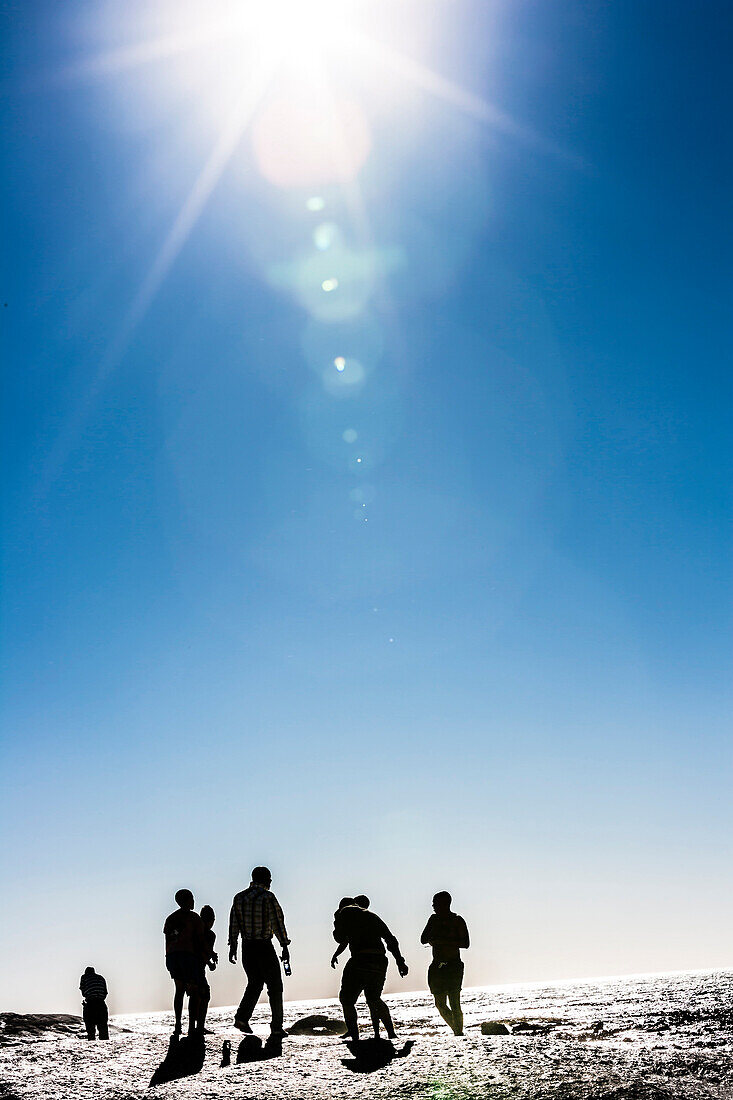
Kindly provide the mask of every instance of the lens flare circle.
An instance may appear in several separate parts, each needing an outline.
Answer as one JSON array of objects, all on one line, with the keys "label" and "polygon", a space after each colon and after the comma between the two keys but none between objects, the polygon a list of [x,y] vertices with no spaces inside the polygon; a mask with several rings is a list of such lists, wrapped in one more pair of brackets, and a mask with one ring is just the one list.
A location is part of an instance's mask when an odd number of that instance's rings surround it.
[{"label": "lens flare circle", "polygon": [[355,101],[345,98],[334,99],[324,90],[300,85],[269,99],[258,111],[253,124],[251,138],[256,163],[262,175],[271,183],[281,188],[302,187],[320,187],[330,184],[344,184],[353,180],[366,162],[371,149],[371,134],[365,114]]}]

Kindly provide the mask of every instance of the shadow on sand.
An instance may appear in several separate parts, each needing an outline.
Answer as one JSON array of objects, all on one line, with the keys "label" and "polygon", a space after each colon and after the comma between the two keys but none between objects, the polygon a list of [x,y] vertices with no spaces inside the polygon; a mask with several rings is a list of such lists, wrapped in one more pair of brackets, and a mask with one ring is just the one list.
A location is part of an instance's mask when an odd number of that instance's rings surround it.
[{"label": "shadow on sand", "polygon": [[166,1057],[153,1074],[148,1087],[152,1087],[181,1078],[199,1073],[203,1067],[205,1055],[205,1046],[203,1038],[180,1038],[174,1034],[170,1040]]},{"label": "shadow on sand", "polygon": [[396,1050],[392,1042],[386,1039],[369,1039],[357,1042],[348,1042],[347,1046],[354,1058],[349,1059],[342,1059],[342,1064],[348,1069],[356,1073],[369,1073],[386,1067],[396,1058],[404,1058],[410,1053],[414,1044],[412,1040],[406,1041],[400,1050]]},{"label": "shadow on sand", "polygon": [[270,1038],[263,1045],[261,1039],[255,1035],[246,1035],[240,1043],[237,1052],[236,1063],[240,1064],[263,1060],[282,1056],[282,1040]]}]

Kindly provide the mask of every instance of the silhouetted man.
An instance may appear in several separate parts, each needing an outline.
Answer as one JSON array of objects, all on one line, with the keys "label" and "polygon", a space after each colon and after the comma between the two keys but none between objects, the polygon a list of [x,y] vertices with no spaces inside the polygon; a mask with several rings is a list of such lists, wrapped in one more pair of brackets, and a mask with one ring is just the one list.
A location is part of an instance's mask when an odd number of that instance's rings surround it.
[{"label": "silhouetted man", "polygon": [[363,991],[370,1012],[375,1038],[379,1038],[379,1022],[384,1023],[388,1038],[393,1039],[396,1035],[389,1010],[381,996],[386,978],[387,960],[385,944],[394,957],[401,977],[407,976],[408,968],[401,954],[398,941],[381,919],[368,909],[369,899],[361,894],[353,903],[342,906],[335,915],[333,936],[340,948],[332,958],[332,966],[336,962],[341,946],[348,944],[351,955],[343,971],[340,998],[349,1038],[358,1042],[358,1028],[356,1002]]},{"label": "silhouetted man", "polygon": [[241,1031],[251,1034],[250,1018],[265,985],[272,1014],[271,1039],[276,1040],[286,1036],[283,1027],[283,984],[280,966],[272,941],[273,934],[282,946],[281,959],[289,964],[288,938],[282,909],[270,889],[272,873],[265,867],[256,867],[252,870],[250,887],[234,896],[230,915],[229,934],[229,962],[236,963],[237,943],[240,936],[242,941],[242,963],[248,980],[242,999],[235,1015],[234,1024]]},{"label": "silhouetted man", "polygon": [[206,949],[205,929],[200,917],[194,910],[194,897],[190,890],[180,889],[174,896],[179,908],[167,917],[163,929],[165,940],[165,956],[166,966],[174,982],[175,990],[173,1003],[175,1020],[174,1035],[180,1034],[184,994],[189,996],[189,1035],[193,1036],[196,1032],[196,1023],[199,1007],[202,962]]},{"label": "silhouetted man", "polygon": [[463,1017],[460,998],[464,967],[459,950],[469,948],[469,934],[465,920],[451,910],[452,897],[446,890],[435,894],[433,901],[434,912],[429,918],[421,937],[421,943],[432,946],[432,960],[428,972],[428,984],[440,1014],[456,1035],[463,1035]]},{"label": "silhouetted man", "polygon": [[105,1002],[108,992],[106,982],[102,975],[96,973],[94,967],[88,965],[81,977],[79,986],[83,999],[83,1017],[88,1040],[95,1040],[98,1034],[99,1040],[108,1040],[108,1009]]}]

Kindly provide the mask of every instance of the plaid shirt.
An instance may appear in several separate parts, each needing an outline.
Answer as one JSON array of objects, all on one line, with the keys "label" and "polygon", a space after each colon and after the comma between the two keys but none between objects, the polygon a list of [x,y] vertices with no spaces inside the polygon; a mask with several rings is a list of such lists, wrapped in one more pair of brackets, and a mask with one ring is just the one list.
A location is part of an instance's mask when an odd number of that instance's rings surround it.
[{"label": "plaid shirt", "polygon": [[289,944],[282,910],[276,898],[268,888],[252,883],[249,888],[237,894],[234,898],[230,914],[229,931],[229,945],[235,949],[240,935],[243,941],[271,939],[274,934],[283,947]]}]

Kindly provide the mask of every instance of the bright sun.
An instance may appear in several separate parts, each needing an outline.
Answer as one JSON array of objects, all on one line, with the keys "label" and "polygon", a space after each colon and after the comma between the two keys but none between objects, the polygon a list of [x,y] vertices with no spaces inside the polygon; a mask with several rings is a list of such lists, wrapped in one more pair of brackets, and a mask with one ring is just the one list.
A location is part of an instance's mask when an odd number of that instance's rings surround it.
[{"label": "bright sun", "polygon": [[283,51],[289,55],[317,52],[337,46],[344,42],[354,27],[360,4],[355,0],[279,0],[263,4],[255,0],[248,0],[243,6],[245,10],[242,14],[244,26],[250,26],[256,35],[265,43],[270,42],[274,49]]},{"label": "bright sun", "polygon": [[[128,76],[139,68],[154,77],[140,81],[148,96],[156,79],[165,97],[167,89],[179,89],[187,126],[205,125],[210,149],[136,296],[123,327],[126,339],[146,310],[226,168],[246,142],[262,177],[279,188],[319,189],[331,185],[343,185],[350,204],[360,204],[356,182],[372,148],[371,115],[374,105],[390,99],[408,84],[495,129],[526,138],[512,120],[483,99],[457,85],[370,32],[374,22],[384,31],[384,16],[403,32],[423,14],[422,1],[381,0],[382,19],[373,18],[376,0],[143,0],[110,31],[117,46],[78,67],[97,76]],[[406,36],[411,42],[420,36],[413,33]]]},{"label": "bright sun", "polygon": [[358,0],[214,0],[213,3],[190,3],[177,6],[176,21],[186,35],[202,44],[223,45],[224,49],[236,43],[249,54],[256,54],[259,61],[301,61],[310,63],[325,51],[344,45],[355,28],[362,3]]}]

